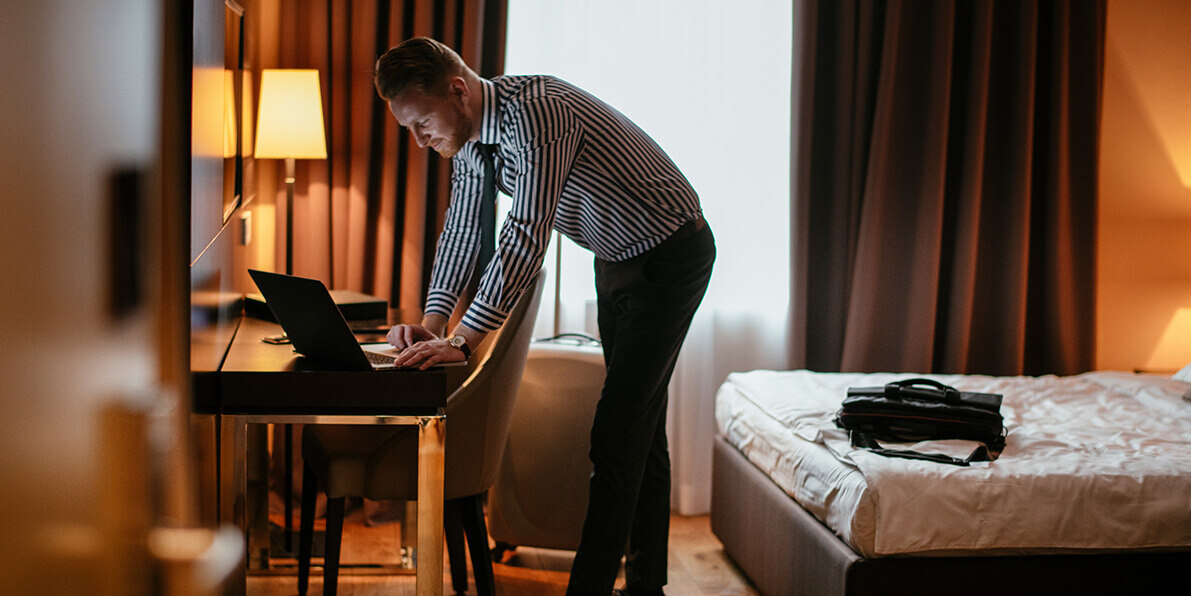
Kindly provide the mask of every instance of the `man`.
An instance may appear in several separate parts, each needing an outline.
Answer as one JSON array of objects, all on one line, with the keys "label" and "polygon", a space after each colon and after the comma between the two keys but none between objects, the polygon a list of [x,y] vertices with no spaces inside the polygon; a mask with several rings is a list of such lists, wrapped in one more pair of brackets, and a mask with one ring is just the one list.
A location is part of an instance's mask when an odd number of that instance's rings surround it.
[{"label": "man", "polygon": [[[607,370],[591,433],[592,474],[587,515],[571,573],[568,594],[611,594],[622,555],[626,557],[626,595],[662,594],[666,579],[670,486],[670,467],[665,431],[668,383],[682,342],[708,284],[715,255],[714,239],[702,216],[697,194],[661,148],[630,120],[595,97],[557,78],[546,76],[502,76],[488,81],[477,76],[450,48],[427,38],[413,38],[386,52],[376,63],[375,84],[399,124],[409,129],[417,143],[453,160],[451,203],[438,245],[422,324],[394,326],[387,339],[402,351],[397,364],[422,367],[465,359],[486,334],[500,326],[520,292],[540,268],[552,228],[594,253],[599,326]],[[474,298],[459,324],[447,334],[448,321],[480,252],[481,211],[494,201],[494,190],[485,191],[485,163],[489,158],[499,186],[514,199],[493,255],[484,269]]]}]

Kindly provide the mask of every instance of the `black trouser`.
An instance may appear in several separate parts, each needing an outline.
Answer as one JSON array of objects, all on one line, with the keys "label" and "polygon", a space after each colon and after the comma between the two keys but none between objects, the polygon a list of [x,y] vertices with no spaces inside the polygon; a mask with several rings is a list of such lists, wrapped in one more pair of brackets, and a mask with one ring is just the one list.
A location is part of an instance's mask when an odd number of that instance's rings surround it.
[{"label": "black trouser", "polygon": [[608,371],[592,425],[590,457],[594,466],[590,486],[589,503],[580,543],[571,571],[567,595],[592,594],[608,596],[613,588],[622,555],[626,555],[626,578],[629,589],[656,590],[666,584],[670,493],[670,466],[665,429],[668,383],[687,330],[707,287],[716,253],[712,232],[701,219],[680,227],[669,239],[642,255],[620,262],[595,261],[595,279],[598,302],[598,322]]}]

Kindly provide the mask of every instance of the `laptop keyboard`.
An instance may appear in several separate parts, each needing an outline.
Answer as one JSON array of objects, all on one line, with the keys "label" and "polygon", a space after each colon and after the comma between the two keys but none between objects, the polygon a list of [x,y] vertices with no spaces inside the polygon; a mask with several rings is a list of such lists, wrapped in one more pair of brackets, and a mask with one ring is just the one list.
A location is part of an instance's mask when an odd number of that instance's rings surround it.
[{"label": "laptop keyboard", "polygon": [[395,358],[394,356],[366,350],[364,352],[371,364],[392,364]]}]

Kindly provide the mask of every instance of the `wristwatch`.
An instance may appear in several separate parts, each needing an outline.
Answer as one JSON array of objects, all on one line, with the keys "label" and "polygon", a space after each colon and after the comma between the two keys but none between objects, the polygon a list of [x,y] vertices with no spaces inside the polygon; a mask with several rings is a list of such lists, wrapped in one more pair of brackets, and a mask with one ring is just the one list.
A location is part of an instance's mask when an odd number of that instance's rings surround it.
[{"label": "wristwatch", "polygon": [[453,347],[458,349],[465,355],[465,359],[469,359],[471,354],[471,350],[467,344],[465,337],[458,335],[454,335],[448,339],[448,343]]}]

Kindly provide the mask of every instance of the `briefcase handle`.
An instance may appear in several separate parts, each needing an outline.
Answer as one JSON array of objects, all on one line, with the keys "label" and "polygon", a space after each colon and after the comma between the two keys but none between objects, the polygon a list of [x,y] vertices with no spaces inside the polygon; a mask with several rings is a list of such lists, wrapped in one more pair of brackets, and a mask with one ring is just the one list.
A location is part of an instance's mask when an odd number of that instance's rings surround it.
[{"label": "briefcase handle", "polygon": [[890,399],[901,399],[905,397],[917,397],[922,399],[937,400],[949,403],[959,403],[959,391],[936,380],[925,378],[910,378],[885,384],[885,396]]}]

